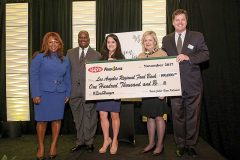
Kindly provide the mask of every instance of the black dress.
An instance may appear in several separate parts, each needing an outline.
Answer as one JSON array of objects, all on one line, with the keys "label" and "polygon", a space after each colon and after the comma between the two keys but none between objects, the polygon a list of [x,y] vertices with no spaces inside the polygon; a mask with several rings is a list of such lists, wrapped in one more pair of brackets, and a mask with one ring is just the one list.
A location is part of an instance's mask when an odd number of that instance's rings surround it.
[{"label": "black dress", "polygon": [[158,116],[163,116],[163,114],[168,114],[170,112],[169,109],[169,108],[166,102],[166,99],[162,99],[162,100],[157,97],[153,97],[155,98],[143,98],[142,101],[141,111],[142,115],[147,117],[154,118]]},{"label": "black dress", "polygon": [[[153,118],[159,116],[163,116],[163,114],[168,114],[170,111],[168,106],[166,102],[166,98],[162,100],[157,97],[153,97],[149,98],[143,98],[142,101],[142,106],[141,111],[143,116],[149,117]],[[144,52],[139,54],[138,58],[149,58],[160,57],[167,56],[167,53],[164,51],[160,49],[159,48],[156,52],[149,54],[145,54]]]}]

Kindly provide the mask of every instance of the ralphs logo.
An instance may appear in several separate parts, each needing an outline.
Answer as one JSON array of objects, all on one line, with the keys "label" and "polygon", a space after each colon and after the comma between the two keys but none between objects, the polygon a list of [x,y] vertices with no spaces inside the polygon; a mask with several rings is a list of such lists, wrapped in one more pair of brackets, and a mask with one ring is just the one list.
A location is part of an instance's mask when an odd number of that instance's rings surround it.
[{"label": "ralphs logo", "polygon": [[111,68],[106,67],[105,66],[104,71],[113,71],[122,70],[122,67],[118,67],[114,66]]},{"label": "ralphs logo", "polygon": [[103,68],[98,66],[96,66],[89,68],[88,71],[94,73],[100,72],[104,69]]}]

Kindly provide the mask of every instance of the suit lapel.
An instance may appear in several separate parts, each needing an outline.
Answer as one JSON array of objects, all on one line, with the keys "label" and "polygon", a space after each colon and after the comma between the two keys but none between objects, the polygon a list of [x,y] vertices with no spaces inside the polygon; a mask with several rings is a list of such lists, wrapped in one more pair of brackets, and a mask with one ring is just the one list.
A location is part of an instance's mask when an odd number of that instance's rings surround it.
[{"label": "suit lapel", "polygon": [[86,60],[88,60],[90,55],[91,49],[90,45],[86,54]]},{"label": "suit lapel", "polygon": [[77,64],[80,63],[79,54],[79,47],[77,47],[74,51],[74,58]]},{"label": "suit lapel", "polygon": [[175,41],[175,32],[174,32],[170,35],[171,39],[170,41],[172,46],[173,46],[175,54],[178,55],[178,53]]},{"label": "suit lapel", "polygon": [[186,34],[184,40],[182,51],[182,52],[186,54],[186,52],[188,45],[190,41],[189,42],[190,36],[190,34],[188,30],[187,29]]},{"label": "suit lapel", "polygon": [[92,56],[94,56],[90,53],[93,52],[93,49],[89,46],[88,50],[85,57],[85,62],[90,61],[92,60]]}]

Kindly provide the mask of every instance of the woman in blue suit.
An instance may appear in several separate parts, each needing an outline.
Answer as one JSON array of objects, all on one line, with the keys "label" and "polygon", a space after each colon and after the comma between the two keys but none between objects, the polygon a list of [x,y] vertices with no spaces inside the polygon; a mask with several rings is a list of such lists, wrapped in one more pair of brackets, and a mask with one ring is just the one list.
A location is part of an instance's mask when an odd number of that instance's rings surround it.
[{"label": "woman in blue suit", "polygon": [[47,124],[47,122],[51,122],[52,134],[52,140],[49,152],[49,159],[54,159],[57,154],[57,141],[59,133],[61,126],[61,120],[63,119],[65,103],[69,100],[71,86],[70,69],[69,62],[67,58],[63,54],[63,47],[64,45],[62,40],[58,33],[52,32],[47,32],[44,37],[41,48],[41,51],[34,54],[30,68],[30,83],[31,95],[33,99],[34,105],[35,119],[37,122],[36,128],[38,137],[38,144],[37,159],[40,160],[46,159],[44,157],[44,140]]}]

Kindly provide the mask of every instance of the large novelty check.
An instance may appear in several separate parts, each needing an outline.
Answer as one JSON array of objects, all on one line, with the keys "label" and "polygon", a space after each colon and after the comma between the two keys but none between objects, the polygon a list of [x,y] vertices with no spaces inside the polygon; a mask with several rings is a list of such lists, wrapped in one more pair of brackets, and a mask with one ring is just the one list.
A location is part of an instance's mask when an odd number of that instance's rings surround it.
[{"label": "large novelty check", "polygon": [[181,96],[181,87],[179,67],[179,63],[176,62],[176,57],[163,57],[165,58],[143,59],[128,60],[116,61],[101,61],[89,63],[86,64],[86,100],[113,99],[129,98],[150,97]]}]

